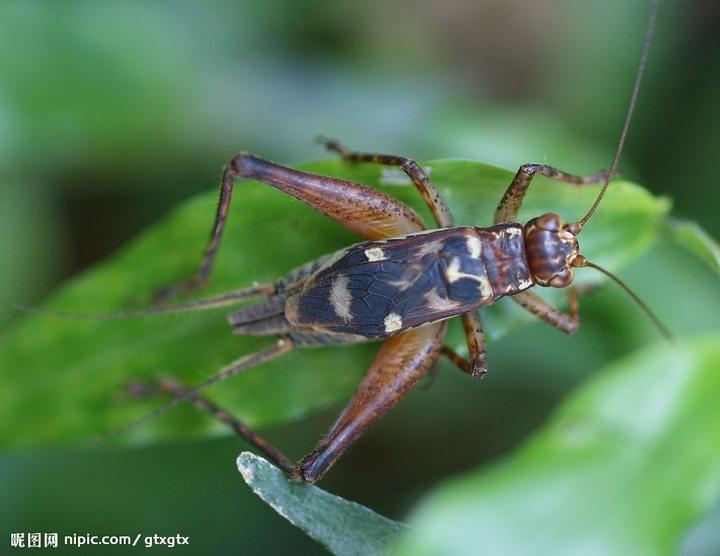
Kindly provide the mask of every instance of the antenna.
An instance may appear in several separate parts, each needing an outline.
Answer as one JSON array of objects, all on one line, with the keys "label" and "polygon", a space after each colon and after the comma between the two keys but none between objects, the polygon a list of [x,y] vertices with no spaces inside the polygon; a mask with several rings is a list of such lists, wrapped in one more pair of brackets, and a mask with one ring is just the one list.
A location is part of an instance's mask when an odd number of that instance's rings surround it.
[{"label": "antenna", "polygon": [[652,311],[622,280],[609,271],[598,265],[589,261],[579,254],[573,261],[572,267],[590,267],[595,269],[606,275],[622,288],[641,308],[653,322],[663,336],[670,342],[674,342],[673,336]]},{"label": "antenna", "polygon": [[653,37],[658,9],[659,4],[659,0],[652,0],[651,7],[642,48],[641,55],[631,96],[630,101],[620,136],[612,162],[602,188],[597,198],[592,206],[581,220],[577,224],[581,229],[594,214],[605,195],[611,180],[615,174],[623,150],[629,127],[631,121],[634,113],[642,79],[644,75],[649,52]]}]

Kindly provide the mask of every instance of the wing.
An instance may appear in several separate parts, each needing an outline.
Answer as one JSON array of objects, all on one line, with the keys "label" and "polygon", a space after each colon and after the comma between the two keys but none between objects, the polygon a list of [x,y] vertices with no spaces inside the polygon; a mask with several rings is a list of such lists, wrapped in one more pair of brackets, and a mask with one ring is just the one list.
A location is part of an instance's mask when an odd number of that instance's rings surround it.
[{"label": "wing", "polygon": [[286,307],[286,316],[291,323],[330,331],[357,334],[369,338],[381,338],[397,334],[408,329],[461,314],[492,301],[493,293],[479,251],[479,240],[474,228],[450,228],[410,235],[403,238],[362,243],[349,248],[322,268],[306,281],[302,289],[289,297]]}]

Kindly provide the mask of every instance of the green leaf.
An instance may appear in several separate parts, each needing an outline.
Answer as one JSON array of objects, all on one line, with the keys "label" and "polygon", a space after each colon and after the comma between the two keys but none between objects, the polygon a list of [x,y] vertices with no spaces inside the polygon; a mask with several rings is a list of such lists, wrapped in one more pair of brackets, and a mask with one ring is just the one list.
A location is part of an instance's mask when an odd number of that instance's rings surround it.
[{"label": "green leaf", "polygon": [[496,466],[453,480],[436,490],[423,502],[411,520],[411,533],[403,539],[396,553],[404,555],[445,554],[601,555],[610,554],[654,555],[675,553],[684,531],[717,500],[720,489],[720,403],[720,331],[675,345],[655,345],[612,365],[570,398],[541,433],[537,434],[526,446]]},{"label": "green leaf", "polygon": [[668,219],[668,226],[672,235],[679,243],[687,248],[694,253],[710,267],[720,274],[720,245],[696,223],[692,221],[672,219]]},{"label": "green leaf", "polygon": [[282,471],[264,459],[250,452],[242,452],[237,460],[238,468],[246,482],[256,494],[279,514],[336,555],[360,555],[367,556],[384,553],[384,549],[403,531],[407,529],[405,525],[386,518],[359,504],[341,498],[310,484],[290,481]]},{"label": "green leaf", "polygon": [[[189,384],[198,383],[232,360],[267,345],[272,339],[233,336],[225,320],[225,312],[210,312],[117,321],[64,320],[40,315],[25,316],[0,340],[0,442],[7,445],[84,439],[122,426],[157,406],[158,400],[130,400],[121,395],[130,381],[167,373]],[[360,240],[356,236],[308,207],[262,184],[245,181],[237,184],[234,203],[211,284],[203,296],[279,278],[296,266]],[[191,274],[199,262],[215,210],[216,192],[208,192],[184,203],[118,253],[67,283],[47,302],[47,308],[75,311],[110,311],[145,304],[151,290]],[[329,403],[350,396],[377,349],[377,343],[357,346],[299,350],[208,390],[209,396],[253,426],[290,421]],[[581,236],[584,254],[614,271],[636,257],[653,243],[670,204],[637,186],[615,181],[602,207]],[[493,212],[514,173],[475,162],[452,160],[427,163],[432,179],[446,197],[458,224],[491,225]],[[372,164],[348,165],[337,159],[306,165],[305,170],[352,179],[382,189],[413,205],[431,222],[415,188],[403,176]],[[570,219],[577,219],[589,208],[597,193],[598,187],[577,188],[539,178],[531,189],[520,218],[525,219],[551,209]],[[221,425],[185,406],[119,437],[116,441],[141,440],[225,432]],[[533,318],[510,302],[500,302],[486,312],[486,328],[493,339]],[[451,327],[450,343],[464,351],[458,327]],[[578,271],[580,279],[599,276],[591,271]]]}]

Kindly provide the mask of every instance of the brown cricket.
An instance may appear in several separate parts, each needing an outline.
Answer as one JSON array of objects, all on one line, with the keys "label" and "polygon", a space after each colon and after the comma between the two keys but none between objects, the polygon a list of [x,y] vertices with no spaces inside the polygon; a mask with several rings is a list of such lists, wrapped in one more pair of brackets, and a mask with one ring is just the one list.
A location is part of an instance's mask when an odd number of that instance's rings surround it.
[{"label": "brown cricket", "polygon": [[[152,417],[185,400],[221,419],[264,453],[294,479],[312,482],[319,480],[352,442],[382,417],[422,379],[441,354],[468,374],[481,377],[487,369],[485,343],[480,309],[506,295],[545,322],[571,335],[579,327],[579,306],[573,287],[573,268],[589,266],[598,269],[620,284],[646,311],[666,336],[670,336],[648,309],[622,282],[581,255],[577,238],[601,202],[616,169],[633,112],[649,49],[657,10],[657,0],[652,5],[636,79],[618,145],[609,171],[582,178],[543,164],[522,164],[496,209],[493,227],[456,227],[446,203],[425,172],[414,160],[396,156],[351,152],[335,141],[322,139],[326,147],[350,163],[365,162],[399,167],[407,174],[430,209],[438,229],[429,229],[415,210],[387,194],[347,180],[293,170],[244,152],[231,159],[223,171],[219,203],[210,240],[199,268],[191,278],[158,292],[163,301],[179,292],[193,290],[207,283],[226,222],[236,179],[252,179],[274,187],[311,206],[362,237],[365,241],[308,263],[273,283],[262,284],[189,303],[113,315],[122,317],[227,306],[249,297],[264,298],[230,313],[227,319],[235,334],[279,336],[273,346],[234,361],[212,377],[190,389],[166,378],[159,389],[176,397],[140,421]],[[302,346],[358,343],[373,340],[384,340],[364,379],[329,432],[311,452],[296,464],[234,417],[199,394],[201,389]],[[518,212],[532,180],[537,174],[576,186],[604,184],[594,204],[579,222],[565,222],[555,213],[546,213],[523,224],[517,222]],[[461,317],[468,347],[469,360],[443,345],[448,318]],[[569,313],[562,312],[529,290],[536,286],[568,288]]]}]

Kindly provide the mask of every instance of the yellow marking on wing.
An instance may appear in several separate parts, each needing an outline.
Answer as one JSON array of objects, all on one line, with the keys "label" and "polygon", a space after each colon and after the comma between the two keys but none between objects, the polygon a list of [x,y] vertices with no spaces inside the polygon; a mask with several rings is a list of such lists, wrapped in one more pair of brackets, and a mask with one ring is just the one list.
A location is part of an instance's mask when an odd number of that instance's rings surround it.
[{"label": "yellow marking on wing", "polygon": [[378,247],[374,247],[365,250],[364,253],[368,261],[373,262],[385,260],[385,254],[382,248]]},{"label": "yellow marking on wing", "polygon": [[385,317],[384,321],[385,333],[391,333],[401,329],[402,327],[402,319],[400,315],[396,313],[391,313]]},{"label": "yellow marking on wing", "polygon": [[335,313],[345,322],[352,320],[352,315],[350,308],[352,300],[352,296],[348,288],[349,278],[345,275],[339,275],[333,278],[330,294],[330,302],[334,308]]}]

